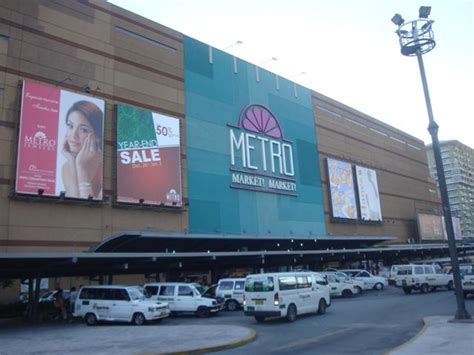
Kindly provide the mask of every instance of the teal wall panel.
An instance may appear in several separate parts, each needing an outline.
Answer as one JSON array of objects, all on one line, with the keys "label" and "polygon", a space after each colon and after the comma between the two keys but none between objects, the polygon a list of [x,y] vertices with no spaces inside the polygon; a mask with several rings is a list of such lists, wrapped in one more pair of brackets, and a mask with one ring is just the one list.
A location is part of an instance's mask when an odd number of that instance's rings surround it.
[{"label": "teal wall panel", "polygon": [[[258,80],[255,66],[237,58],[237,73],[234,72],[234,58],[230,55],[212,48],[212,63],[210,63],[209,46],[186,36],[184,36],[186,145],[189,204],[189,233],[291,236],[308,236],[325,235],[324,214],[316,136],[310,90],[297,85],[295,94],[295,84],[263,69],[258,69]],[[250,105],[260,105],[249,108],[251,124],[257,124],[260,128],[247,128],[240,119],[242,113]],[[274,136],[267,129],[277,121],[281,130],[283,137]],[[279,171],[279,162],[286,162],[286,170]],[[237,140],[231,145],[230,130]],[[231,161],[231,149],[235,154],[234,166]],[[249,154],[245,154],[247,139],[249,143]],[[243,154],[246,158],[245,165],[241,160]],[[248,158],[255,168],[248,166]],[[272,171],[272,160],[277,170]],[[290,163],[293,159],[293,169]]]}]

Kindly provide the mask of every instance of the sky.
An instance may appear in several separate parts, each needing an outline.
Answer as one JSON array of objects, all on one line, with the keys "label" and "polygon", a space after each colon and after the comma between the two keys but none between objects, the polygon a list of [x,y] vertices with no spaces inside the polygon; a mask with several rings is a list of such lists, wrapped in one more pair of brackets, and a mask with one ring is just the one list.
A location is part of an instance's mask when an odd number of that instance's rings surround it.
[{"label": "sky", "polygon": [[474,0],[238,0],[109,0],[114,4],[278,74],[382,121],[430,144],[431,138],[427,130],[428,118],[417,59],[401,55],[396,28],[391,19],[395,13],[400,13],[406,21],[417,19],[419,6],[432,6],[430,18],[434,20],[433,28],[437,46],[423,57],[435,120],[439,126],[439,140],[458,140],[474,149],[474,91],[472,87],[474,83]]}]

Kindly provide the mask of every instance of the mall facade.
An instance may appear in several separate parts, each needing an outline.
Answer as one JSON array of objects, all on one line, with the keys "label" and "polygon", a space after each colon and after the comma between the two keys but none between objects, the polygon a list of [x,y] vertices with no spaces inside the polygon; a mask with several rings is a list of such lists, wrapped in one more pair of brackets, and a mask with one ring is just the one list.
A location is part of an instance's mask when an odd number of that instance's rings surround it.
[{"label": "mall facade", "polygon": [[[34,270],[43,270],[42,276],[99,274],[100,264],[70,271],[68,263],[32,264],[30,268],[21,269],[32,260],[27,256],[62,255],[76,266],[83,252],[122,253],[120,271],[114,266],[106,270],[107,274],[128,273],[133,263],[125,253],[159,253],[151,258],[158,263],[162,254],[196,253],[195,265],[210,267],[197,253],[210,253],[212,263],[221,257],[212,252],[227,253],[226,265],[232,267],[235,253],[267,252],[291,254],[291,260],[308,255],[304,263],[314,265],[311,255],[330,250],[334,261],[338,262],[337,250],[361,249],[381,243],[398,246],[433,241],[429,216],[441,216],[441,206],[434,181],[429,176],[424,142],[344,104],[185,35],[103,1],[30,1],[0,0],[0,254],[5,260],[3,277],[25,277]],[[183,268],[183,259],[170,259],[159,266]],[[255,260],[235,262],[235,266],[250,266]],[[271,257],[258,254],[258,265]],[[303,251],[293,258],[293,250]],[[317,260],[323,261],[326,255],[318,255]]]}]

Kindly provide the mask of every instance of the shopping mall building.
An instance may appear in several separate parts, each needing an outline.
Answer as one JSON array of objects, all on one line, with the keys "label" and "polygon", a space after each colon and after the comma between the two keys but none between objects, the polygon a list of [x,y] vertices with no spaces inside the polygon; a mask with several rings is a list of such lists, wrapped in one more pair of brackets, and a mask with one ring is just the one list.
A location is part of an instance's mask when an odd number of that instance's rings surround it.
[{"label": "shopping mall building", "polygon": [[[429,176],[424,142],[344,104],[185,35],[103,1],[32,1],[0,0],[0,278],[91,276],[138,274],[148,277],[180,278],[184,275],[228,275],[260,268],[321,267],[349,262],[383,261],[448,255],[438,223],[442,209],[435,184]],[[470,247],[462,244],[460,250],[466,252]]]}]

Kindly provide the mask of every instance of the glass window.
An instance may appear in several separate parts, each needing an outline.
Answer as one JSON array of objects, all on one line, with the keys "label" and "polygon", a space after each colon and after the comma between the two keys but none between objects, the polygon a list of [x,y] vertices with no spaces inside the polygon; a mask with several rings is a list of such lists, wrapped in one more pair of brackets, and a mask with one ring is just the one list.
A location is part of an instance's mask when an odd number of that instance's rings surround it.
[{"label": "glass window", "polygon": [[157,295],[159,287],[157,286],[146,286],[145,289],[148,293],[149,295],[153,296]]},{"label": "glass window", "polygon": [[265,292],[274,291],[274,281],[273,277],[264,277],[256,276],[254,277],[250,277],[246,280],[245,287],[245,291],[248,292]]},{"label": "glass window", "polygon": [[175,286],[164,285],[160,287],[160,291],[159,295],[162,296],[174,296],[174,294]]},{"label": "glass window", "polygon": [[234,282],[232,281],[222,281],[221,283],[220,281],[219,288],[221,290],[232,290],[234,285]]},{"label": "glass window", "polygon": [[118,300],[126,301],[130,301],[130,298],[127,291],[124,289],[115,289],[115,299]]},{"label": "glass window", "polygon": [[179,286],[178,291],[178,296],[188,296],[192,297],[193,295],[193,290],[188,286]]},{"label": "glass window", "polygon": [[422,266],[415,266],[414,271],[415,271],[415,275],[420,275],[424,274],[424,271]]},{"label": "glass window", "polygon": [[129,288],[128,291],[132,300],[143,300],[145,297],[143,293],[137,288]]},{"label": "glass window", "polygon": [[424,266],[424,270],[425,274],[434,274],[433,268],[430,266]]},{"label": "glass window", "polygon": [[308,276],[304,275],[305,276],[297,276],[297,287],[300,288],[310,288],[311,286],[311,280]]},{"label": "glass window", "polygon": [[399,268],[399,269],[397,273],[399,275],[412,275],[412,269],[411,267],[405,268],[406,267],[403,267]]},{"label": "glass window", "polygon": [[296,277],[294,276],[281,276],[278,278],[279,286],[280,290],[286,290],[295,289],[297,288],[297,284]]},{"label": "glass window", "polygon": [[245,281],[236,281],[235,284],[235,290],[242,290],[244,289]]}]

